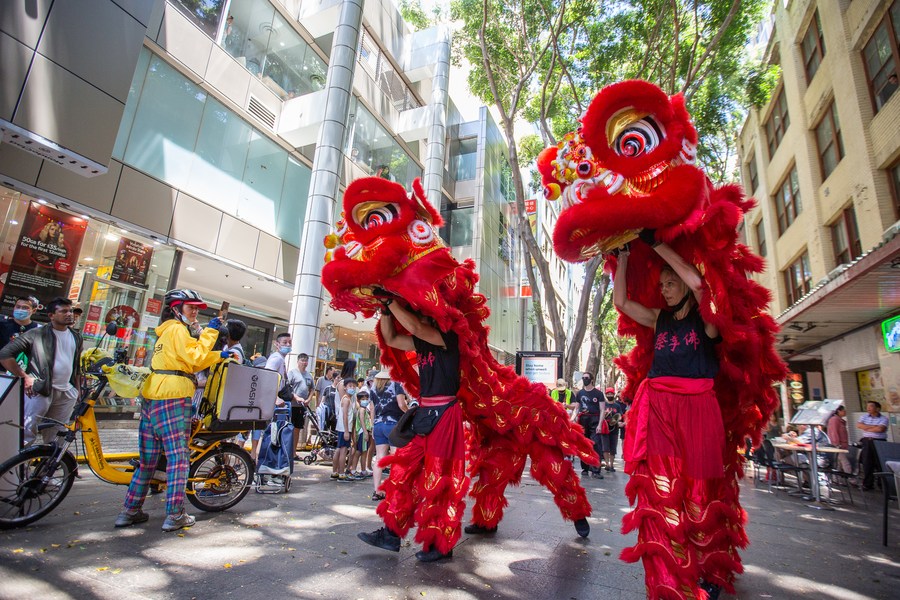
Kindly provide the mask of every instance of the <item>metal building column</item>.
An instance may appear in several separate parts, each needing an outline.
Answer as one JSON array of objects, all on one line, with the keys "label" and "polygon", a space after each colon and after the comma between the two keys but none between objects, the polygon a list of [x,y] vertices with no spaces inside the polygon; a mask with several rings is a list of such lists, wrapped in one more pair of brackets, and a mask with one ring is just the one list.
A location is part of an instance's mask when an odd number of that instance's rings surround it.
[{"label": "metal building column", "polygon": [[319,324],[324,292],[321,279],[325,250],[322,240],[331,230],[342,162],[342,148],[349,114],[353,77],[362,19],[363,0],[343,0],[341,7],[339,22],[335,30],[326,81],[325,116],[320,130],[313,163],[307,208],[303,227],[304,231],[294,288],[290,324],[290,331],[293,341],[292,353],[306,352],[311,357],[310,371],[314,370]]},{"label": "metal building column", "polygon": [[441,27],[439,42],[440,50],[432,83],[431,105],[433,109],[432,114],[432,122],[430,127],[424,176],[424,185],[428,201],[439,211],[441,207],[442,186],[444,169],[446,134],[446,117],[448,105],[448,95],[451,46],[449,32]]}]

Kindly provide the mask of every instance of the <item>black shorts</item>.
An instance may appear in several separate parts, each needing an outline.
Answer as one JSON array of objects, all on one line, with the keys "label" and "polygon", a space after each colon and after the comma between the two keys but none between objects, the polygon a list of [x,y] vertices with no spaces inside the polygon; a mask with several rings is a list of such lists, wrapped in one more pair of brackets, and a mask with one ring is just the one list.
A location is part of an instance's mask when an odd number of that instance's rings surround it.
[{"label": "black shorts", "polygon": [[291,406],[291,422],[296,429],[304,427],[305,423],[305,408],[301,406]]},{"label": "black shorts", "polygon": [[609,434],[600,434],[601,447],[603,452],[608,452],[616,456],[619,434],[618,428]]}]

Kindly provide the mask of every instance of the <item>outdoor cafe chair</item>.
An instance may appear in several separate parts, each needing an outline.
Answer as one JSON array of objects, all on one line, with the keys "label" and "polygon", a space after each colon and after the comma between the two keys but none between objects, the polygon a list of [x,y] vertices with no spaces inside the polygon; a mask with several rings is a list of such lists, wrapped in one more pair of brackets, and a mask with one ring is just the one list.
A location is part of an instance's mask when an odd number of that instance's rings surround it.
[{"label": "outdoor cafe chair", "polygon": [[900,462],[900,443],[894,443],[883,440],[874,440],[874,446],[879,463],[880,471],[874,474],[881,479],[884,500],[883,511],[883,545],[888,546],[888,520],[890,501],[898,499],[898,492],[894,473],[887,465],[888,462]]},{"label": "outdoor cafe chair", "polygon": [[763,441],[763,445],[768,468],[772,469],[778,474],[783,482],[783,473],[793,473],[797,480],[798,489],[802,494],[802,479],[800,473],[809,471],[809,466],[798,466],[778,461],[775,457],[775,449],[772,441],[767,439]]}]

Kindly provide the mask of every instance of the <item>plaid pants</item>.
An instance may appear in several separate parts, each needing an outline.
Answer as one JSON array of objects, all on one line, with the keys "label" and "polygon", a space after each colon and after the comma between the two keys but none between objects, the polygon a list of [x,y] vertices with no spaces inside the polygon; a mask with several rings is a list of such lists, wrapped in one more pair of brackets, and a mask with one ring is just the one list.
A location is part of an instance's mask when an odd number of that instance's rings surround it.
[{"label": "plaid pants", "polygon": [[181,514],[185,498],[185,489],[190,466],[189,459],[188,440],[192,411],[191,398],[182,398],[142,401],[141,418],[139,429],[139,446],[140,464],[129,485],[124,504],[126,510],[133,511],[141,507],[147,494],[149,483],[156,468],[161,451],[165,452],[167,463],[166,514],[171,515]]}]

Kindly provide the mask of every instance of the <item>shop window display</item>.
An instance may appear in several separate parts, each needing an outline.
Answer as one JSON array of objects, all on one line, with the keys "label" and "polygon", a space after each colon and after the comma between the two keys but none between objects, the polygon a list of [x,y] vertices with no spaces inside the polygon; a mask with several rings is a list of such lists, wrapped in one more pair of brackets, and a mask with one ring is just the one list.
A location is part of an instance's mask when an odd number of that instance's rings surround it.
[{"label": "shop window display", "polygon": [[[74,326],[82,332],[86,349],[97,345],[108,322],[115,321],[120,328],[117,335],[102,342],[103,349],[125,348],[128,362],[136,366],[149,366],[155,337],[154,329],[158,323],[175,256],[175,249],[131,232],[61,209],[36,198],[0,187],[0,214],[5,217],[0,231],[4,243],[0,250],[0,290],[5,302],[25,293],[35,295],[43,305],[56,296],[67,297],[83,310],[83,316]],[[110,389],[96,404],[98,418],[131,417],[139,408],[139,400],[117,398]],[[35,321],[43,317],[43,311],[37,311]]]}]

